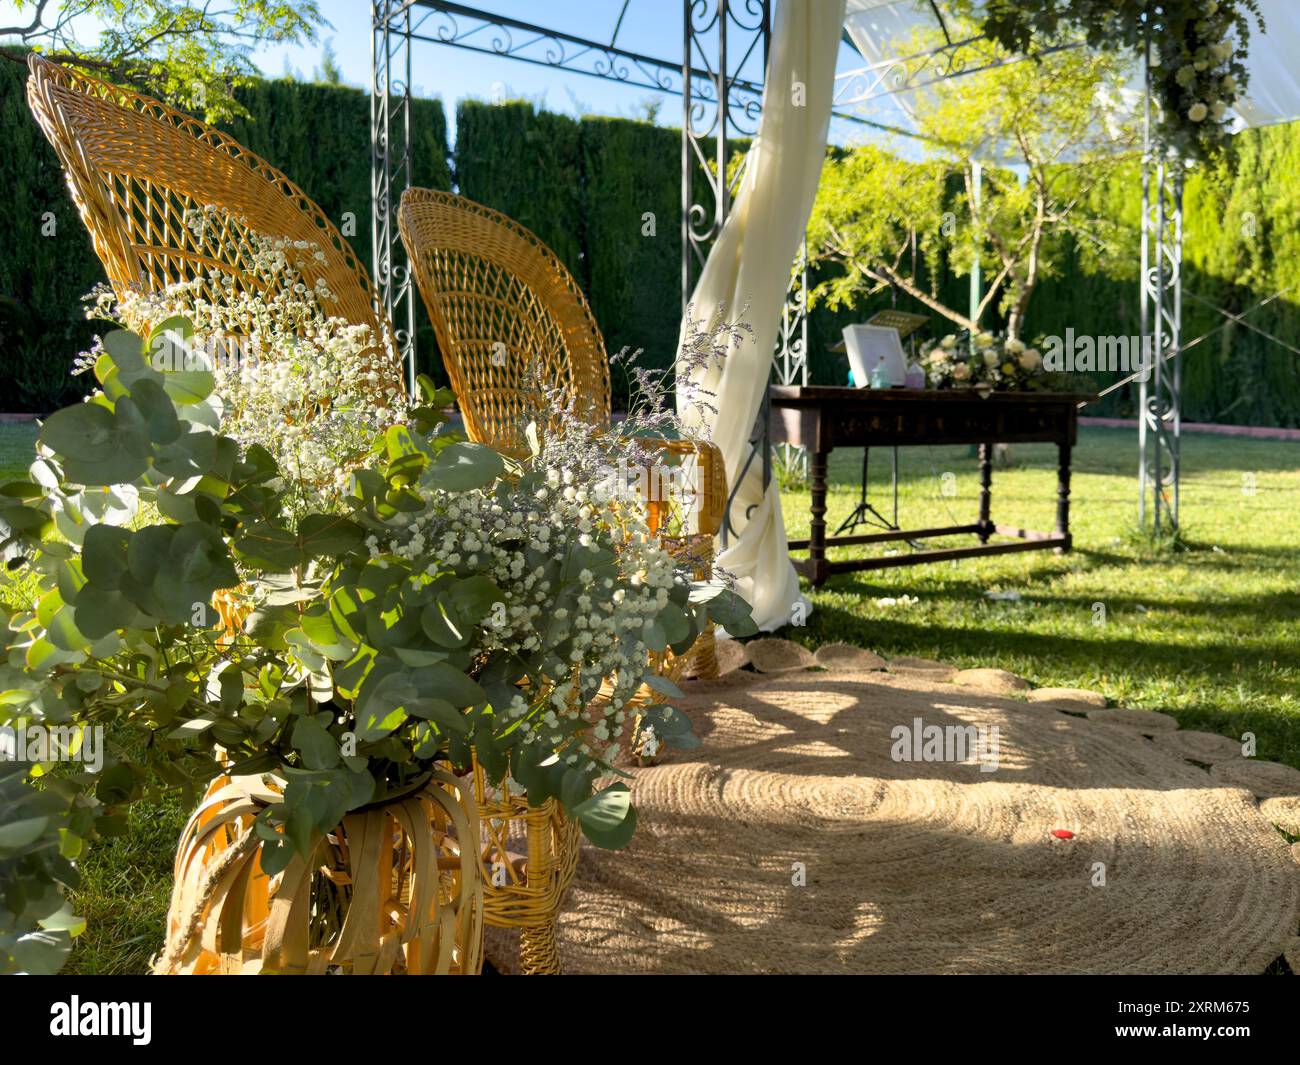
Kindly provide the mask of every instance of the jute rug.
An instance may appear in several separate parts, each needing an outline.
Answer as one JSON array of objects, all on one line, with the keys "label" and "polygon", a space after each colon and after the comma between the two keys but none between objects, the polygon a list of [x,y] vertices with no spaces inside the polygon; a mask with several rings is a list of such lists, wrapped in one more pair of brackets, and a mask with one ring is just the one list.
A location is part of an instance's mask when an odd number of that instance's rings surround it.
[{"label": "jute rug", "polygon": [[[1228,784],[1122,721],[1088,720],[1080,708],[1020,701],[911,674],[854,669],[837,672],[732,673],[718,681],[696,682],[682,704],[704,742],[696,751],[673,751],[663,765],[632,771],[639,826],[629,849],[610,853],[586,846],[560,924],[561,953],[567,973],[1259,973],[1296,944],[1300,923],[1300,866],[1249,790]],[[919,718],[923,726],[983,726],[988,742],[983,761],[895,761],[900,725],[909,735]],[[925,754],[908,740],[898,753]]]}]

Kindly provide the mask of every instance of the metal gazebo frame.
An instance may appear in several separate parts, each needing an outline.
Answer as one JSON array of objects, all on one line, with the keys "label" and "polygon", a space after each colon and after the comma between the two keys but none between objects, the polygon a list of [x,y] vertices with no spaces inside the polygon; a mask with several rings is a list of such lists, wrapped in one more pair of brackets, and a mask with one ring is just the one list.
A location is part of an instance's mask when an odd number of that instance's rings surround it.
[{"label": "metal gazebo frame", "polygon": [[[740,75],[757,52],[764,73],[771,33],[773,0],[683,0],[683,49],[679,59],[648,55],[617,44],[629,0],[625,0],[609,41],[598,41],[458,3],[441,0],[372,0],[372,254],[380,302],[394,326],[399,351],[414,387],[416,295],[404,248],[397,237],[396,214],[401,190],[412,185],[411,82],[413,44],[418,42],[450,46],[678,96],[683,101],[681,153],[682,218],[681,302],[685,313],[695,279],[730,210],[732,190],[726,179],[727,137],[753,135],[761,112],[762,80]],[[1156,354],[1149,374],[1139,374],[1139,520],[1145,521],[1149,505],[1155,529],[1178,527],[1179,477],[1182,214],[1183,163],[1153,142],[1148,120],[1144,142],[1142,181],[1141,348]],[[893,57],[838,76],[835,105],[859,104],[989,68],[989,63],[968,66],[963,52],[984,38],[952,39],[945,30],[945,44],[907,56]],[[806,246],[793,268],[772,372],[776,384],[807,384]],[[746,468],[760,452],[767,482],[772,464],[764,425],[758,426]],[[1146,100],[1150,108],[1151,83],[1148,69]],[[701,187],[706,203],[696,202]]]},{"label": "metal gazebo frame", "polygon": [[[455,47],[679,96],[683,102],[682,142],[681,295],[684,310],[698,272],[730,209],[732,191],[726,180],[727,138],[755,134],[761,107],[762,82],[741,75],[756,54],[764,70],[771,30],[771,0],[682,0],[684,34],[681,58],[670,59],[638,52],[617,44],[626,0],[609,41],[597,41],[461,4],[434,0],[372,0],[372,87],[371,102],[373,262],[381,303],[396,327],[399,350],[412,376],[414,367],[415,294],[405,252],[397,237],[396,214],[401,191],[413,183],[411,148],[411,78],[413,45],[418,42]],[[696,193],[702,187],[705,203],[697,202]],[[802,345],[797,356],[790,355],[802,366]]]}]

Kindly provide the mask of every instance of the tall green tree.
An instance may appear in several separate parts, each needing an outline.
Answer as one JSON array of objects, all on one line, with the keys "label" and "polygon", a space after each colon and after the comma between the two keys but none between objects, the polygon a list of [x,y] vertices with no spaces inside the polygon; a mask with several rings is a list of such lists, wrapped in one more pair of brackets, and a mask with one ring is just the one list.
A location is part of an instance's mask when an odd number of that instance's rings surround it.
[{"label": "tall green tree", "polygon": [[[813,296],[842,307],[891,285],[965,329],[980,329],[991,310],[1001,315],[1012,338],[1021,332],[1035,286],[1051,272],[1068,239],[1102,252],[1115,237],[1113,223],[1086,209],[1084,195],[1137,148],[1138,127],[1130,101],[1125,100],[1125,64],[1117,55],[1076,48],[1048,54],[1032,61],[1012,62],[1003,47],[988,40],[968,46],[967,66],[980,72],[936,82],[914,101],[917,129],[929,144],[929,157],[920,164],[901,160],[879,149],[864,147],[827,162],[810,226],[810,256],[842,265],[844,271],[821,282]],[[933,278],[945,266],[967,274],[978,261],[985,281],[982,298],[972,315],[945,303],[915,280],[913,247]],[[907,54],[921,52],[942,42],[923,33],[905,46]],[[942,190],[953,179],[959,190],[945,200]],[[983,170],[977,187],[976,166]]]}]

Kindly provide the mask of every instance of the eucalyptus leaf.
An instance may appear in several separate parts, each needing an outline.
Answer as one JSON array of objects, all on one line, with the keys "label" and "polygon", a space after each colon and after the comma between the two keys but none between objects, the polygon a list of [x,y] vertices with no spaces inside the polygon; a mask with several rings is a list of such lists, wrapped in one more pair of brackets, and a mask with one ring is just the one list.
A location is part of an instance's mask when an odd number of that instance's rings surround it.
[{"label": "eucalyptus leaf", "polygon": [[636,810],[632,807],[630,791],[626,784],[616,783],[591,796],[570,810],[568,814],[578,820],[584,835],[594,844],[605,849],[619,849],[628,843],[636,829]]},{"label": "eucalyptus leaf", "polygon": [[495,451],[483,445],[466,442],[452,443],[441,451],[430,467],[426,475],[431,485],[449,492],[461,492],[488,486],[504,472],[504,464],[500,455]]},{"label": "eucalyptus leaf", "polygon": [[302,754],[303,763],[306,768],[318,770],[332,769],[339,764],[340,752],[338,743],[321,721],[316,717],[303,715],[296,718],[289,742]]}]

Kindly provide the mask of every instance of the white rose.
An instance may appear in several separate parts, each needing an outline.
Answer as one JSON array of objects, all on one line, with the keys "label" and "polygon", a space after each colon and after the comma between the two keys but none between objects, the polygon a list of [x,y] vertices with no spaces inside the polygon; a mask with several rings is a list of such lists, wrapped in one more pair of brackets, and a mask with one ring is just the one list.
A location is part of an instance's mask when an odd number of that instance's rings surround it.
[{"label": "white rose", "polygon": [[1175,77],[1177,84],[1184,88],[1188,87],[1194,82],[1196,73],[1194,67],[1190,65],[1185,65],[1176,72]]},{"label": "white rose", "polygon": [[953,379],[961,381],[968,379],[970,375],[970,371],[969,366],[965,363],[958,363],[953,370]]},{"label": "white rose", "polygon": [[940,345],[943,349],[950,350],[954,349],[958,340],[955,335],[949,334],[940,341]]},{"label": "white rose", "polygon": [[1021,368],[1029,372],[1037,370],[1042,365],[1042,359],[1040,353],[1035,349],[1030,348],[1021,353],[1018,360]]},{"label": "white rose", "polygon": [[1210,117],[1215,121],[1219,121],[1223,118],[1227,108],[1225,103],[1221,100],[1215,102],[1210,109]]},{"label": "white rose", "polygon": [[987,350],[983,352],[983,360],[985,367],[996,367],[1000,361],[1000,356],[995,350]]},{"label": "white rose", "polygon": [[1006,341],[1004,345],[1005,350],[1011,354],[1018,354],[1022,352],[1026,349],[1026,345],[1021,341],[1012,337]]},{"label": "white rose", "polygon": [[1208,114],[1208,109],[1204,103],[1198,101],[1191,106],[1186,114],[1191,122],[1200,122],[1204,121]]},{"label": "white rose", "polygon": [[992,345],[995,341],[994,337],[991,333],[985,332],[981,332],[976,337],[976,342],[979,347],[986,347]]}]

